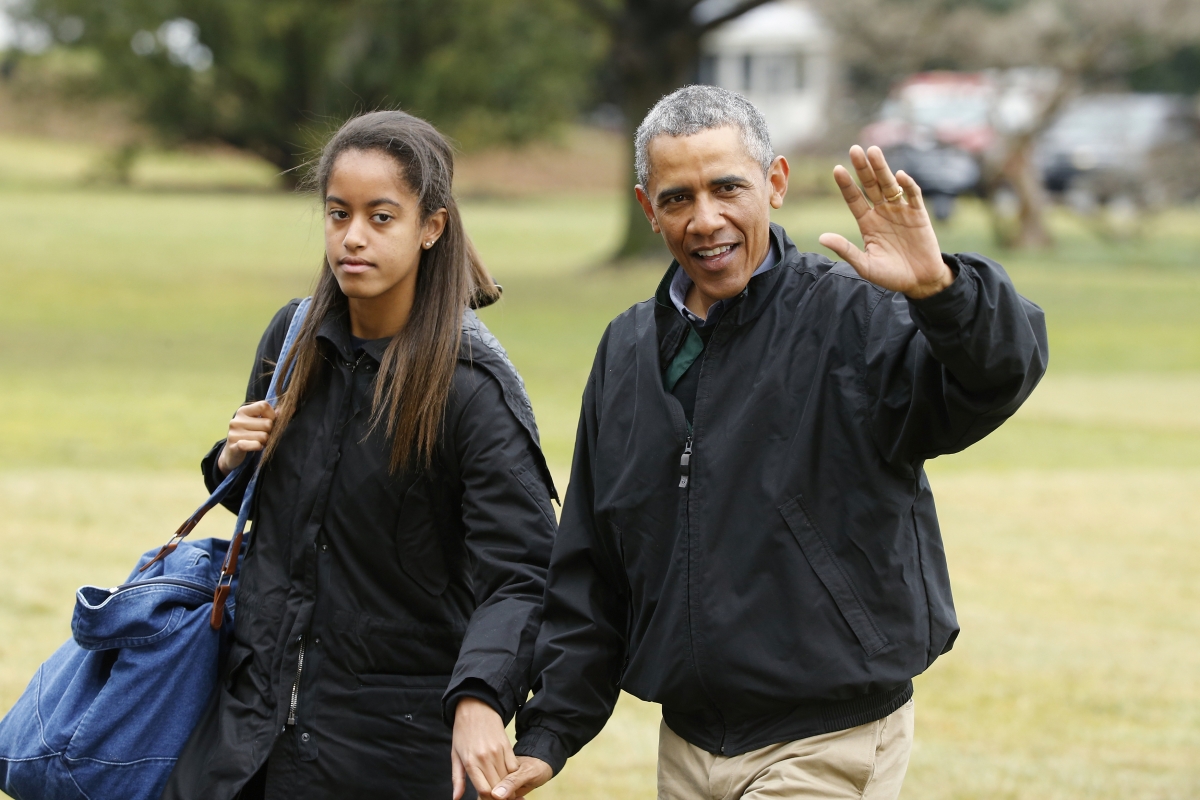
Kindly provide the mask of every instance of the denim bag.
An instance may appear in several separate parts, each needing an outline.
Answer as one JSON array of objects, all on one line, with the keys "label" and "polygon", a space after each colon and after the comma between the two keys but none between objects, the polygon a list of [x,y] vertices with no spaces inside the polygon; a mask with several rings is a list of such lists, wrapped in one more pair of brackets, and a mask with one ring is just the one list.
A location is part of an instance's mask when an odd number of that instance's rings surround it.
[{"label": "denim bag", "polygon": [[[0,789],[17,800],[152,800],[159,797],[179,754],[208,703],[235,617],[233,593],[243,537],[258,477],[257,454],[232,471],[163,548],[144,554],[125,584],[111,588],[85,586],[77,591],[71,638],[40,667],[22,696],[0,723]],[[255,470],[243,496],[233,540],[207,539],[192,543],[183,540],[205,514],[222,500],[246,468]],[[297,336],[311,299],[304,299],[293,317],[277,363],[282,364]],[[272,378],[266,399],[275,404],[278,373]]]}]

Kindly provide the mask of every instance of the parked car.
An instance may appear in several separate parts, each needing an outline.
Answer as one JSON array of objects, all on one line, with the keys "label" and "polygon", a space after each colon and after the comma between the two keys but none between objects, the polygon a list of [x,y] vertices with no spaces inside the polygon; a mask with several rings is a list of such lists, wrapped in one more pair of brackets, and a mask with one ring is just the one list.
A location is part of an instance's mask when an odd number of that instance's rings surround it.
[{"label": "parked car", "polygon": [[968,73],[944,71],[918,73],[898,83],[882,107],[877,121],[862,129],[861,141],[884,148],[890,163],[914,176],[929,201],[936,218],[945,219],[951,215],[958,195],[983,192],[983,159],[993,151],[1000,135],[1027,129],[1034,122],[1037,112],[1059,81],[1056,71],[1045,69],[1012,69]]},{"label": "parked car", "polygon": [[1183,199],[1199,190],[1193,178],[1191,188],[1174,173],[1181,169],[1180,159],[1191,161],[1198,143],[1196,107],[1186,98],[1174,94],[1088,94],[1072,101],[1040,140],[1036,156],[1047,190],[1064,196],[1082,210],[1116,201],[1145,208],[1170,199]]},{"label": "parked car", "polygon": [[935,217],[942,221],[952,216],[957,196],[978,190],[982,171],[977,159],[962,149],[946,146],[921,147],[907,144],[901,144],[889,148],[886,154],[892,169],[896,171],[903,170],[915,179]]}]

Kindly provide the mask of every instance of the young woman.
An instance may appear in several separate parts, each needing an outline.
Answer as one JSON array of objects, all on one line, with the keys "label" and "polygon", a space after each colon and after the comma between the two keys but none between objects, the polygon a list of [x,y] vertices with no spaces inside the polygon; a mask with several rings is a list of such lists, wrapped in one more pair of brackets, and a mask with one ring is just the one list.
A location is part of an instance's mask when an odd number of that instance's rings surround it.
[{"label": "young woman", "polygon": [[163,798],[399,798],[425,800],[485,794],[517,764],[503,727],[529,692],[529,668],[555,524],[550,500],[554,493],[523,384],[500,346],[469,308],[495,300],[498,290],[474,254],[451,193],[452,149],[430,124],[399,111],[383,111],[352,118],[328,142],[315,169],[315,186],[324,205],[325,255],[313,300],[292,352],[280,367],[292,377],[274,410],[263,399],[297,300],[281,309],[267,328],[255,358],[245,402],[201,466],[210,489],[251,453],[263,452],[252,531],[238,580],[236,628],[219,690],[176,765]]}]

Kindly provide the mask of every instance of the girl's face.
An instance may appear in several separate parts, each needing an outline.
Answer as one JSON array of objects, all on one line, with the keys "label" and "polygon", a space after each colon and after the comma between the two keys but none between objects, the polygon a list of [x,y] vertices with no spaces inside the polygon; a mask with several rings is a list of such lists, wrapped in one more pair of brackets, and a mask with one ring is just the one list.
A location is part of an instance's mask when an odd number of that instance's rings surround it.
[{"label": "girl's face", "polygon": [[352,301],[395,300],[405,307],[410,306],[414,295],[421,251],[442,235],[448,214],[443,208],[423,220],[418,198],[402,178],[399,165],[391,156],[378,151],[348,150],[338,156],[331,170],[325,200],[325,235],[326,257],[342,291]]}]

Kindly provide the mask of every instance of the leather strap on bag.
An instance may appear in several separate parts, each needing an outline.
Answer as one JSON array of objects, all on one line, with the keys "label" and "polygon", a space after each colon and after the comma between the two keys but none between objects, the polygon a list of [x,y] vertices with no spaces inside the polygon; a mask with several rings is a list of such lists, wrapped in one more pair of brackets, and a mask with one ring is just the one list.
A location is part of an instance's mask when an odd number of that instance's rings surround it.
[{"label": "leather strap on bag", "polygon": [[[253,474],[243,494],[233,537],[220,573],[215,591],[210,625],[215,630],[223,625],[225,603],[230,595],[248,522],[261,465],[261,455],[255,452],[231,471],[206,500],[180,527],[172,537],[140,571],[143,571],[175,550],[180,542],[194,529],[206,513],[222,501],[245,470],[253,468]],[[300,302],[291,320],[267,392],[266,401],[275,407],[279,393],[287,384],[293,364],[281,378],[278,368],[284,363],[299,333],[311,303],[311,296]]]}]

